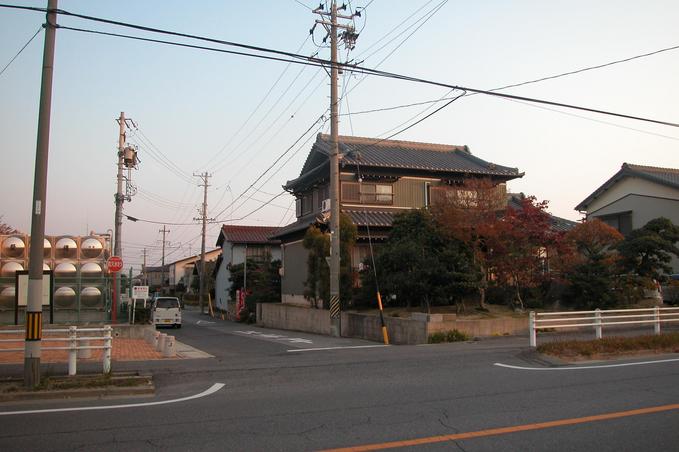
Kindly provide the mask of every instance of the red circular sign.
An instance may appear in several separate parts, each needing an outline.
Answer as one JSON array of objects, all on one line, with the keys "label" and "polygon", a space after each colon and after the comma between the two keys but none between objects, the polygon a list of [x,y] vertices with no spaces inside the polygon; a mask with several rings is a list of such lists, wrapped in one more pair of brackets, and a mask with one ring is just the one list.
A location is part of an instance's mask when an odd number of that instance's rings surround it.
[{"label": "red circular sign", "polygon": [[115,273],[119,271],[123,268],[123,261],[121,257],[117,256],[112,256],[108,259],[107,264],[108,272]]}]

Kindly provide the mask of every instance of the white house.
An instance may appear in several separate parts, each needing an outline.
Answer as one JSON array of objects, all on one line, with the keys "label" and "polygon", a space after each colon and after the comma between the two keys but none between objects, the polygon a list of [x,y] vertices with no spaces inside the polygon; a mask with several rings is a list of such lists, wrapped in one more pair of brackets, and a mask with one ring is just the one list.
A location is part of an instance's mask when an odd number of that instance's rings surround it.
[{"label": "white house", "polygon": [[215,305],[218,309],[228,312],[233,312],[235,308],[235,303],[230,297],[230,265],[243,264],[247,255],[247,259],[265,259],[269,257],[273,260],[281,260],[280,241],[268,239],[280,228],[269,226],[251,226],[223,225],[216,244],[221,249],[221,255],[217,262],[215,270]]}]

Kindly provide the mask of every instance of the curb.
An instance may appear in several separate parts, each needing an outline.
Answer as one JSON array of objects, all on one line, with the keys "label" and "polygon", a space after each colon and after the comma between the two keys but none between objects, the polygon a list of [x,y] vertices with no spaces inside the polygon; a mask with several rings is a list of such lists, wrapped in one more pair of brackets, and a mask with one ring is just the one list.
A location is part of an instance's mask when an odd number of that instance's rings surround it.
[{"label": "curb", "polygon": [[144,376],[140,378],[147,379],[147,384],[138,386],[110,386],[94,388],[61,389],[55,390],[23,391],[18,391],[0,394],[0,403],[18,401],[31,401],[40,400],[63,399],[105,398],[112,397],[137,396],[146,396],[155,394],[155,387],[151,376]]}]

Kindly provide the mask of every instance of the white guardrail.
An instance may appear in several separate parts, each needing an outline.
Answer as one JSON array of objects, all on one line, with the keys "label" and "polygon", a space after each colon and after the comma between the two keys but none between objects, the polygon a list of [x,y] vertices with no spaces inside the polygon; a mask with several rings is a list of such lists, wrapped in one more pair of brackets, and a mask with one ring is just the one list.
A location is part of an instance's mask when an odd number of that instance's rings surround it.
[{"label": "white guardrail", "polygon": [[[76,375],[77,367],[77,357],[88,358],[91,354],[91,350],[103,350],[103,373],[109,373],[111,369],[112,339],[112,329],[109,324],[101,328],[78,328],[75,326],[71,326],[67,329],[46,329],[42,330],[43,333],[42,342],[67,342],[68,346],[42,346],[40,350],[66,350],[69,352],[68,357],[68,376]],[[0,342],[7,343],[24,343],[24,338],[14,338],[10,339],[0,339]],[[0,330],[0,334],[25,334],[25,330]],[[0,352],[23,352],[25,348],[0,348]],[[57,333],[67,333],[67,337],[55,337],[50,335]],[[104,345],[90,345],[90,341],[102,341]],[[99,336],[90,335],[94,333],[104,333]],[[51,336],[44,336],[48,334]]]},{"label": "white guardrail", "polygon": [[602,339],[602,328],[618,325],[636,325],[653,324],[655,335],[660,334],[661,323],[679,322],[679,307],[672,307],[666,308],[655,307],[651,308],[628,309],[582,311],[537,313],[530,311],[529,318],[530,347],[537,347],[537,330],[568,329],[576,329],[584,327],[593,327],[597,339]]}]

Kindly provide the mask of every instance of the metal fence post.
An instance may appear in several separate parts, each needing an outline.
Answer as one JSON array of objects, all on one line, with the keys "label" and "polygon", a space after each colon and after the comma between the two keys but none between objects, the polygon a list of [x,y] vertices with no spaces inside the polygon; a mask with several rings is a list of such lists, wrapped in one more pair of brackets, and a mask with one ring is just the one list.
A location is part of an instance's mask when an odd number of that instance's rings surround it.
[{"label": "metal fence post", "polygon": [[69,326],[69,341],[68,364],[68,375],[72,376],[76,375],[77,369],[77,326]]},{"label": "metal fence post", "polygon": [[104,344],[103,371],[106,374],[110,373],[111,369],[112,340],[112,329],[110,325],[106,325],[104,328],[105,333],[104,336],[105,337]]},{"label": "metal fence post", "polygon": [[660,314],[659,307],[655,305],[654,310],[654,321],[655,319],[654,327],[654,331],[656,335],[660,335]]},{"label": "metal fence post", "polygon": [[602,323],[601,310],[597,307],[595,310],[595,325],[596,339],[602,339]]},{"label": "metal fence post", "polygon": [[535,319],[536,315],[534,311],[529,312],[529,334],[530,338],[529,341],[530,347],[535,348],[536,346],[536,338]]}]

